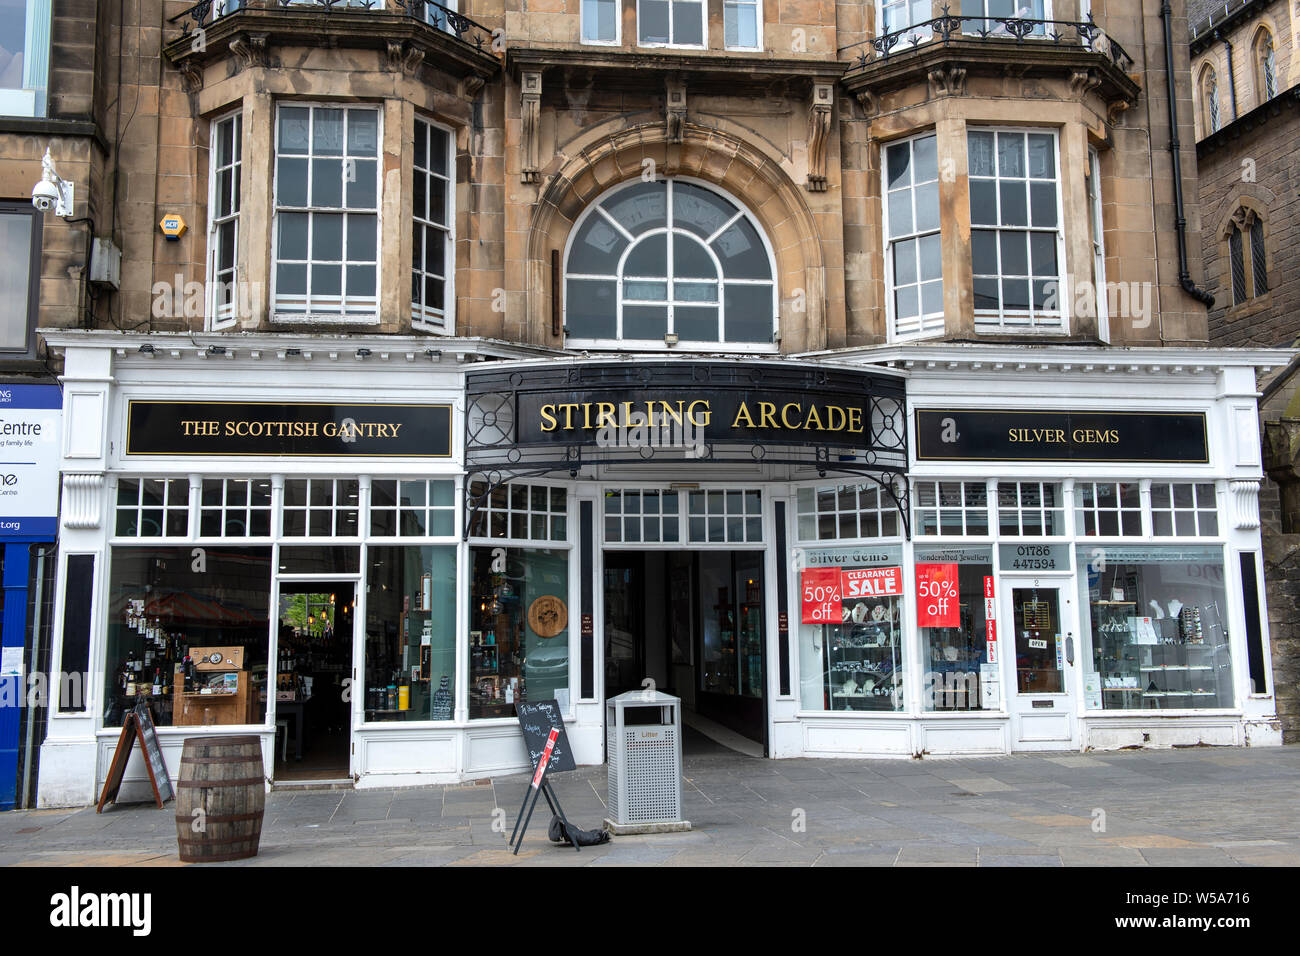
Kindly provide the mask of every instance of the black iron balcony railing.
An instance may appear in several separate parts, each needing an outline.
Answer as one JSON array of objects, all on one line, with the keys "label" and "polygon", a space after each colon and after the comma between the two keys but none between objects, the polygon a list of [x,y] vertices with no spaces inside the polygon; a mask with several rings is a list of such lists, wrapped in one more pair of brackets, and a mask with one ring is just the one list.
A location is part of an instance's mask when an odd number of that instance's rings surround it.
[{"label": "black iron balcony railing", "polygon": [[985,39],[1012,39],[1019,43],[1032,42],[1074,47],[1105,55],[1119,68],[1127,72],[1135,62],[1123,48],[1100,29],[1090,15],[1086,21],[1068,21],[1014,17],[952,15],[946,5],[943,14],[930,20],[914,24],[841,49],[839,53],[870,46],[853,55],[854,63],[850,70],[864,69],[868,64],[935,42],[947,45],[954,39],[970,38]]},{"label": "black iron balcony railing", "polygon": [[168,21],[180,24],[183,38],[197,31],[206,29],[226,17],[247,9],[277,9],[316,8],[328,15],[337,11],[370,11],[403,15],[450,34],[484,52],[491,49],[493,34],[491,30],[468,17],[431,0],[261,0],[202,0]]}]

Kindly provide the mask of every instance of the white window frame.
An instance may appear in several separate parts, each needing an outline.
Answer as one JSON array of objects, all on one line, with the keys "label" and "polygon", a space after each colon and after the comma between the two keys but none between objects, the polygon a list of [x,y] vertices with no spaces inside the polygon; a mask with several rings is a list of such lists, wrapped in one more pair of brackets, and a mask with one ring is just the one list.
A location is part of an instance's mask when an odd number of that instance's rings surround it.
[{"label": "white window frame", "polygon": [[699,50],[708,48],[708,0],[699,0],[701,12],[701,43],[695,44],[673,43],[672,38],[674,34],[674,17],[673,4],[671,0],[667,0],[669,15],[668,30],[669,42],[651,42],[642,40],[641,29],[642,16],[641,12],[642,0],[637,0],[637,46],[644,48],[657,48]]},{"label": "white window frame", "polygon": [[[667,204],[668,214],[666,229],[670,236],[673,228],[671,191],[673,183],[684,182],[714,192],[739,210],[706,242],[706,250],[714,257],[718,272],[719,339],[715,342],[682,342],[670,348],[679,352],[719,352],[775,353],[779,351],[779,273],[771,241],[761,223],[748,207],[729,192],[712,183],[687,177],[671,177],[666,180],[670,194]],[[667,351],[670,347],[663,340],[622,339],[623,317],[623,264],[634,245],[634,238],[602,207],[621,190],[641,182],[635,179],[605,192],[592,201],[577,219],[567,238],[563,252],[563,279],[566,291],[569,278],[613,279],[616,283],[616,309],[615,336],[611,338],[581,338],[565,333],[565,347],[592,349],[635,349],[639,351]],[[747,279],[728,279],[707,242],[720,235],[742,218],[746,219],[760,239],[771,270],[772,339],[769,343],[732,342],[725,340],[725,293],[727,285],[765,285],[769,280]],[[589,216],[602,216],[630,242],[613,274],[599,276],[586,273],[570,273],[569,264],[573,245]],[[673,243],[668,242],[668,269],[671,279]],[[569,296],[564,296],[564,322],[567,330]],[[670,322],[670,333],[676,327]]]},{"label": "white window frame", "polygon": [[[833,484],[801,485],[794,490],[795,539],[816,546],[824,546],[831,542],[862,539],[872,540],[898,538],[902,533],[902,517],[895,504],[890,501],[885,490],[873,482],[856,482],[846,480]],[[829,536],[821,535],[821,521],[824,517],[832,519],[835,533]],[[874,491],[876,498],[875,505],[862,505],[863,490]],[[851,490],[854,501],[849,507],[843,507],[839,497],[847,490]],[[874,519],[878,531],[874,534],[863,533],[863,523]],[[846,518],[852,520],[852,534],[842,534],[840,526]],[[823,507],[821,496],[824,492],[833,496],[829,508]],[[813,535],[803,534],[804,521],[812,521]],[[805,510],[804,503],[810,496],[812,506],[811,510]],[[893,524],[893,531],[886,531],[886,521]]]},{"label": "white window frame", "polygon": [[[1017,134],[1025,136],[1026,154],[1025,183],[1044,182],[1030,178],[1028,167],[1028,136],[1038,134],[1052,136],[1055,174],[1056,227],[1008,226],[1001,224],[1001,189],[996,187],[998,224],[975,224],[968,202],[968,225],[971,232],[990,230],[995,232],[1054,233],[1056,241],[1057,274],[1054,278],[1058,304],[1055,310],[1036,311],[1033,306],[1033,285],[1035,281],[1052,281],[1051,277],[1034,277],[1032,273],[1032,247],[1027,245],[1028,267],[1032,274],[1027,277],[1030,288],[1030,306],[1027,311],[1007,310],[1001,302],[1001,282],[1006,276],[1002,273],[1000,239],[998,245],[999,306],[996,311],[975,307],[972,301],[976,332],[1045,335],[1069,334],[1070,330],[1069,314],[1066,307],[1065,278],[1068,273],[1066,258],[1064,213],[1062,194],[1062,177],[1060,130],[1055,128],[988,126],[967,125],[966,136],[973,132],[995,134],[994,159],[997,164],[996,135],[1001,134]],[[1007,315],[1028,317],[1025,323],[1007,323]],[[1032,222],[1032,199],[1026,190],[1027,218]],[[998,168],[991,179],[995,187],[1003,181]],[[990,181],[988,176],[970,177],[968,159],[968,180]],[[974,276],[974,251],[972,234],[971,269]],[[1050,324],[1042,320],[1047,317],[1054,317],[1056,321]]]},{"label": "white window frame", "polygon": [[[990,495],[987,481],[958,478],[922,478],[913,480],[911,501],[913,538],[933,539],[969,537],[982,539],[992,537],[996,528],[990,506],[990,499],[995,497],[996,492]],[[943,500],[943,486],[957,484],[960,491],[960,503],[956,505],[944,505]],[[945,534],[943,516],[955,514],[961,515],[961,530]],[[934,496],[934,504],[923,504],[921,500],[921,485],[930,485]],[[983,503],[967,504],[967,488],[980,491],[984,498]],[[934,512],[935,531],[927,533],[921,512]],[[981,519],[985,530],[977,530]],[[970,531],[972,522],[978,527]]]},{"label": "white window frame", "polygon": [[[277,537],[284,544],[308,543],[314,540],[355,542],[365,537],[368,530],[368,514],[360,476],[293,475],[285,477],[278,512],[279,522],[273,526]],[[331,501],[327,504],[313,504],[311,498],[311,485],[329,482]],[[325,534],[312,534],[312,516],[327,512],[330,516],[330,531]],[[290,505],[288,501],[289,487],[294,482],[304,482],[305,505]],[[303,515],[304,529],[302,534],[287,532],[285,519],[290,513]],[[340,530],[342,515],[351,511],[355,511],[357,528],[353,534],[347,534]],[[346,482],[357,482],[357,499],[355,505],[339,499]]]},{"label": "white window frame", "polygon": [[886,8],[900,6],[910,13],[914,0],[876,0],[876,36],[880,37],[892,32],[910,31],[899,38],[896,49],[906,49],[910,47],[914,36],[920,43],[932,38],[932,29],[928,27],[913,29],[917,23],[924,23],[934,19],[932,7],[927,15],[921,21],[913,21],[909,15],[907,24],[892,31],[885,29]]},{"label": "white window frame", "polygon": [[[234,538],[243,539],[272,540],[275,536],[275,496],[274,483],[269,476],[225,477],[202,475],[199,480],[198,511],[195,538],[223,539]],[[220,490],[220,503],[205,505],[203,499],[205,485],[210,482],[218,483]],[[255,535],[250,531],[253,515],[258,512],[266,512],[267,532]],[[244,485],[245,501],[243,505],[229,503],[231,485]],[[215,534],[203,534],[203,520],[210,515],[215,515],[219,523],[219,531]],[[244,535],[226,534],[227,523],[229,519],[241,520],[244,526]],[[253,504],[254,485],[264,484],[267,497],[265,504]]]},{"label": "white window frame", "polygon": [[[997,514],[996,532],[1000,538],[1030,537],[1037,538],[1064,538],[1069,536],[1071,530],[1069,509],[1066,504],[1065,486],[1063,481],[1039,480],[999,479],[993,489],[994,504]],[[1001,498],[1004,485],[1014,487],[1016,492],[1016,504],[1004,507]],[[1040,505],[1026,505],[1023,500],[1026,488],[1037,490]],[[1025,531],[1025,515],[1035,516],[1040,531]],[[1006,532],[1002,530],[1003,520],[1015,516],[1016,532]],[[1055,505],[1045,504],[1045,491],[1049,488],[1054,490]],[[1048,530],[1048,516],[1055,516],[1057,531]]]},{"label": "white window frame", "polygon": [[[763,0],[723,0],[723,37],[724,49],[742,51],[762,51],[765,47],[763,12]],[[755,45],[733,45],[727,44],[726,39],[727,32],[726,27],[728,10],[753,7],[755,19]],[[705,37],[707,43],[707,33]]]},{"label": "white window frame", "polygon": [[[385,229],[383,214],[383,164],[384,111],[380,103],[347,103],[282,100],[277,102],[270,154],[273,182],[270,312],[275,322],[291,324],[378,325],[383,297],[383,256]],[[311,205],[311,168],[314,152],[306,153],[308,169],[307,206],[281,206],[279,194],[279,132],[284,108],[310,109],[309,143],[316,110],[325,109],[346,110],[369,110],[376,115],[376,196],[374,209],[339,207],[318,207]],[[375,290],[372,311],[311,312],[311,291],[310,254],[312,215],[318,212],[325,215],[338,215],[343,218],[343,253],[340,304],[347,303],[347,216],[351,214],[374,215],[376,220]],[[302,312],[279,309],[278,268],[281,261],[290,262],[306,261],[309,267],[305,297],[307,302]],[[283,214],[305,214],[309,216],[307,259],[279,259],[279,236]],[[348,159],[345,130],[344,163]],[[346,204],[346,190],[342,199]]]},{"label": "white window frame", "polygon": [[[915,318],[917,328],[914,332],[898,333],[894,281],[895,271],[894,248],[896,243],[919,239],[931,235],[941,235],[942,201],[940,196],[940,225],[923,233],[916,231],[916,189],[918,184],[914,180],[905,189],[911,196],[913,230],[906,234],[892,238],[891,231],[887,156],[890,149],[907,144],[910,156],[914,156],[914,143],[929,136],[935,138],[937,156],[938,146],[937,131],[931,130],[918,135],[882,144],[880,166],[881,185],[880,189],[882,210],[886,311],[888,340],[893,343],[942,336],[945,330],[945,311],[942,305],[938,312],[928,314],[921,310]],[[916,283],[919,309],[921,293],[918,262],[918,279]],[[942,290],[944,277],[941,245],[940,284]],[[910,168],[915,167],[909,158]],[[936,176],[936,184],[941,180]]]},{"label": "white window frame", "polygon": [[622,5],[621,0],[589,0],[593,3],[609,3],[614,9],[614,38],[609,40],[587,38],[587,31],[588,24],[587,11],[588,0],[580,0],[580,44],[585,45],[610,46],[622,46],[621,30],[622,22]]},{"label": "white window frame", "polygon": [[[188,540],[192,537],[193,521],[190,505],[191,482],[188,477],[178,475],[136,474],[119,477],[113,490],[112,538],[126,542],[141,540]],[[163,498],[161,503],[156,505],[144,505],[143,498],[145,483],[151,481],[163,482]],[[143,534],[143,516],[148,511],[161,512],[161,525],[157,534]],[[168,517],[176,513],[185,514],[185,531],[180,534],[167,534]],[[118,516],[121,512],[135,515],[135,534],[118,532]],[[123,482],[136,482],[134,502],[119,502]]]},{"label": "white window frame", "polygon": [[[1051,0],[1037,0],[1042,3],[1043,9],[1040,16],[1033,16],[1034,10],[1030,10],[1025,13],[1020,13],[1020,7],[1031,6],[1036,0],[1021,0],[1017,8],[1017,15],[1027,19],[1049,21],[1053,19]],[[959,1],[957,15],[975,17],[979,17],[985,20],[1000,18],[987,14],[988,0],[976,0],[982,7],[985,12],[965,12],[964,3]],[[1040,25],[1025,38],[1049,39],[1047,28]],[[963,29],[968,35],[973,33],[978,35],[976,24],[972,22],[964,25]],[[1006,37],[1010,33],[1000,28],[991,30],[990,36]],[[1086,14],[1081,14],[1082,19],[1086,19]]]},{"label": "white window frame", "polygon": [[[1219,538],[1221,533],[1216,483],[1212,480],[1172,481],[1159,479],[1150,481],[1151,537],[1160,539]],[[1188,488],[1192,496],[1192,506],[1180,506],[1177,501],[1177,488]],[[1181,533],[1178,529],[1178,515],[1191,515],[1192,533]],[[1166,517],[1169,523],[1168,533],[1157,529],[1157,516]],[[1168,495],[1168,506],[1156,504],[1158,489]],[[1202,523],[1208,519],[1213,525],[1213,529],[1203,530]],[[1203,501],[1201,488],[1208,488],[1208,503]]]},{"label": "white window frame", "polygon": [[[426,117],[416,114],[414,135],[420,135],[420,124],[445,133],[447,137],[446,177],[434,172],[431,167],[425,170],[417,169],[414,164],[414,152],[411,159],[412,183],[417,176],[444,180],[446,184],[445,226],[423,218],[412,209],[412,231],[416,223],[443,232],[445,237],[444,247],[443,308],[438,310],[425,305],[418,305],[413,296],[411,303],[412,328],[416,330],[447,335],[455,334],[455,311],[456,184],[455,180],[456,144],[455,131]],[[426,150],[426,164],[432,159]],[[426,274],[422,268],[420,272],[422,279]],[[382,261],[382,247],[379,252]],[[415,271],[412,265],[412,278]]]},{"label": "white window frame", "polygon": [[[1074,521],[1073,536],[1079,543],[1100,538],[1139,538],[1150,537],[1148,524],[1149,498],[1143,493],[1141,480],[1109,479],[1096,480],[1088,479],[1077,479],[1074,484],[1074,497],[1073,518],[1066,518]],[[1100,506],[1097,488],[1109,487],[1114,490],[1114,506]],[[1138,495],[1137,506],[1123,506],[1123,486],[1135,488]],[[1117,531],[1110,533],[1100,531],[1102,514],[1111,514],[1115,516]],[[1135,531],[1125,531],[1125,515],[1137,515],[1139,525]],[[1090,486],[1093,491],[1093,500],[1091,505],[1084,503],[1084,488]],[[1094,532],[1090,535],[1086,530],[1086,518],[1089,514],[1093,518]]]},{"label": "white window frame", "polygon": [[[240,284],[239,254],[243,175],[242,152],[243,117],[241,108],[214,119],[210,127],[210,151],[208,203],[209,221],[208,225],[207,290],[205,297],[207,329],[216,331],[235,326],[239,320]],[[220,175],[227,169],[234,170],[235,185],[230,214],[223,216],[219,215]],[[220,229],[227,224],[233,224],[234,236],[233,261],[228,269],[220,268]],[[233,161],[227,166],[220,165],[219,141],[222,129],[228,124],[233,131]],[[232,290],[231,302],[221,306],[222,276],[228,274]]]},{"label": "white window frame", "polygon": [[0,116],[44,118],[48,115],[49,70],[52,52],[52,1],[48,0],[26,0],[24,7],[25,24],[21,47],[14,53],[23,55],[21,86],[0,88]]},{"label": "white window frame", "polygon": [[[1099,152],[1094,148],[1089,147],[1089,164],[1087,186],[1090,202],[1090,226],[1093,251],[1093,272],[1095,307],[1099,340],[1110,342],[1108,303],[1105,264],[1104,226]],[[1069,294],[1070,290],[1065,290],[1065,294]]]},{"label": "white window frame", "polygon": [[[391,476],[372,476],[365,532],[368,538],[384,542],[429,538],[442,540],[455,537],[462,498],[458,495],[454,478],[450,476],[432,478]],[[395,505],[376,505],[374,490],[377,482],[394,481]],[[402,484],[424,484],[425,504],[402,504]],[[403,530],[403,515],[408,513],[422,516],[425,531],[406,534]],[[442,482],[451,489],[452,496],[450,505],[432,504],[434,485]],[[374,525],[376,513],[393,516],[394,528],[392,534],[383,534],[375,530]],[[434,514],[449,514],[451,518],[451,531],[441,534],[432,531]]]}]

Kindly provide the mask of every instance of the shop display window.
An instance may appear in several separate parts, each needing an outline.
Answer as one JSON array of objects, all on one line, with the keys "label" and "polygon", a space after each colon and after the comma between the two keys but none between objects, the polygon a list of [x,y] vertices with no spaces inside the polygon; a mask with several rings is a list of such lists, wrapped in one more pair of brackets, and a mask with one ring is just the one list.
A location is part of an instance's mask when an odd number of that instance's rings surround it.
[{"label": "shop display window", "polygon": [[755,551],[714,551],[699,552],[697,565],[700,608],[700,667],[698,671],[698,688],[702,693],[755,699],[763,697],[763,568],[762,553]]},{"label": "shop display window", "polygon": [[1176,483],[1156,482],[1151,485],[1152,530],[1153,536],[1162,537],[1173,536],[1180,537],[1213,536],[1218,534],[1217,500],[1213,483]]},{"label": "shop display window", "polygon": [[370,533],[374,536],[402,536],[406,537],[449,536],[455,534],[455,488],[453,480],[407,480],[375,479],[372,483],[370,515]]},{"label": "shop display window", "polygon": [[364,707],[365,721],[452,720],[454,713],[456,646],[456,552],[453,546],[381,547],[368,547],[365,659]]},{"label": "shop display window", "polygon": [[1076,514],[1076,533],[1082,536],[1140,536],[1142,532],[1142,511],[1139,487],[1137,482],[1077,482],[1075,486]]},{"label": "shop display window", "polygon": [[863,538],[890,537],[898,535],[898,511],[890,497],[874,484],[857,484],[798,489],[797,496],[798,538],[807,541],[824,541]]},{"label": "shop display window", "polygon": [[268,537],[271,529],[272,491],[270,479],[206,479],[202,481],[200,511],[200,535],[204,537]]},{"label": "shop display window", "polygon": [[359,483],[357,479],[286,479],[284,488],[283,533],[286,537],[302,536],[321,537],[353,537],[359,535]]},{"label": "shop display window", "polygon": [[964,535],[987,535],[989,531],[987,485],[981,481],[915,481],[914,486],[914,509],[916,534],[924,535],[959,536]]},{"label": "shop display window", "polygon": [[123,478],[118,479],[117,492],[115,534],[120,537],[185,537],[188,533],[189,515],[188,511],[189,481],[185,478]]},{"label": "shop display window", "polygon": [[516,702],[556,698],[567,712],[569,699],[569,551],[560,550],[488,547],[475,547],[470,549],[469,716],[473,718],[514,718]]},{"label": "shop display window", "polygon": [[998,483],[997,498],[1000,534],[1012,536],[1053,536],[1066,534],[1064,499],[1061,487],[1058,483],[1028,481],[1024,482],[1002,482]]},{"label": "shop display window", "polygon": [[470,485],[470,498],[483,499],[481,505],[472,517],[472,534],[478,537],[509,538],[522,540],[563,541],[567,540],[567,497],[565,488],[517,483],[499,485],[487,493],[485,484],[477,480]]},{"label": "shop display window", "polygon": [[[803,574],[801,583],[812,586],[831,572],[830,582],[839,588],[839,606],[832,609],[833,623],[806,623],[807,614],[801,615],[800,638],[801,708],[812,711],[902,711],[904,705],[903,646],[905,640],[902,559],[901,545],[882,547],[850,547],[838,552],[810,549],[803,554],[811,574]],[[807,600],[815,600],[816,594],[801,595]]]},{"label": "shop display window", "polygon": [[149,701],[156,725],[164,726],[263,724],[267,705],[267,669],[272,573],[271,548],[116,547],[112,549],[105,670],[104,726],[120,726],[125,712],[142,699]]},{"label": "shop display window", "polygon": [[990,633],[985,601],[986,589],[993,581],[992,555],[990,546],[938,549],[916,548],[915,555],[918,602],[918,625],[922,654],[922,699],[926,711],[962,711],[994,709],[995,696],[986,690],[985,684],[997,679],[994,669],[988,667],[987,642]]},{"label": "shop display window", "polygon": [[1086,706],[1090,709],[1122,710],[1220,708],[1234,705],[1223,555],[1220,547],[1078,547],[1078,564],[1087,567],[1086,578],[1081,578],[1081,603],[1088,611],[1086,630],[1091,640],[1090,669],[1085,675]]}]

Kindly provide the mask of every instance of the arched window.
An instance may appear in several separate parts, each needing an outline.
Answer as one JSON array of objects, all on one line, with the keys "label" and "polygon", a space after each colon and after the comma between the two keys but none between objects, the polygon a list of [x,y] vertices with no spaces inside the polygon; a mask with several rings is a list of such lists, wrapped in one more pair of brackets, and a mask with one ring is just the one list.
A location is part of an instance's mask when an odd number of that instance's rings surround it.
[{"label": "arched window", "polygon": [[1233,305],[1238,305],[1268,292],[1266,249],[1263,223],[1255,211],[1244,206],[1238,208],[1229,222],[1227,237],[1233,298]]},{"label": "arched window", "polygon": [[1260,104],[1277,96],[1276,60],[1272,35],[1265,27],[1258,31],[1254,47],[1254,60],[1256,67],[1256,88]]},{"label": "arched window", "polygon": [[1204,131],[1206,135],[1216,132],[1220,129],[1220,112],[1216,72],[1212,66],[1207,65],[1202,72],[1200,87],[1202,99]]},{"label": "arched window", "polygon": [[685,180],[656,180],[617,187],[584,212],[572,233],[566,258],[565,317],[568,345],[599,347],[617,343],[648,348],[663,348],[678,344],[699,349],[721,344],[772,347],[777,340],[775,269],[769,247],[752,216],[732,200],[710,188]]}]

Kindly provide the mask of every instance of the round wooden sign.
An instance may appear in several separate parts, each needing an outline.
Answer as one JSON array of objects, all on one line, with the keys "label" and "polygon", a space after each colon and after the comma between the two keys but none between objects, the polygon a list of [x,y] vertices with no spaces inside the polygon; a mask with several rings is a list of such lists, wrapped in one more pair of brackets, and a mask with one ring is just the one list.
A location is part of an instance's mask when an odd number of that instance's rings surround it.
[{"label": "round wooden sign", "polygon": [[533,601],[529,608],[528,615],[529,626],[539,637],[546,638],[555,637],[567,627],[568,619],[567,605],[560,597],[552,595],[544,595]]}]

